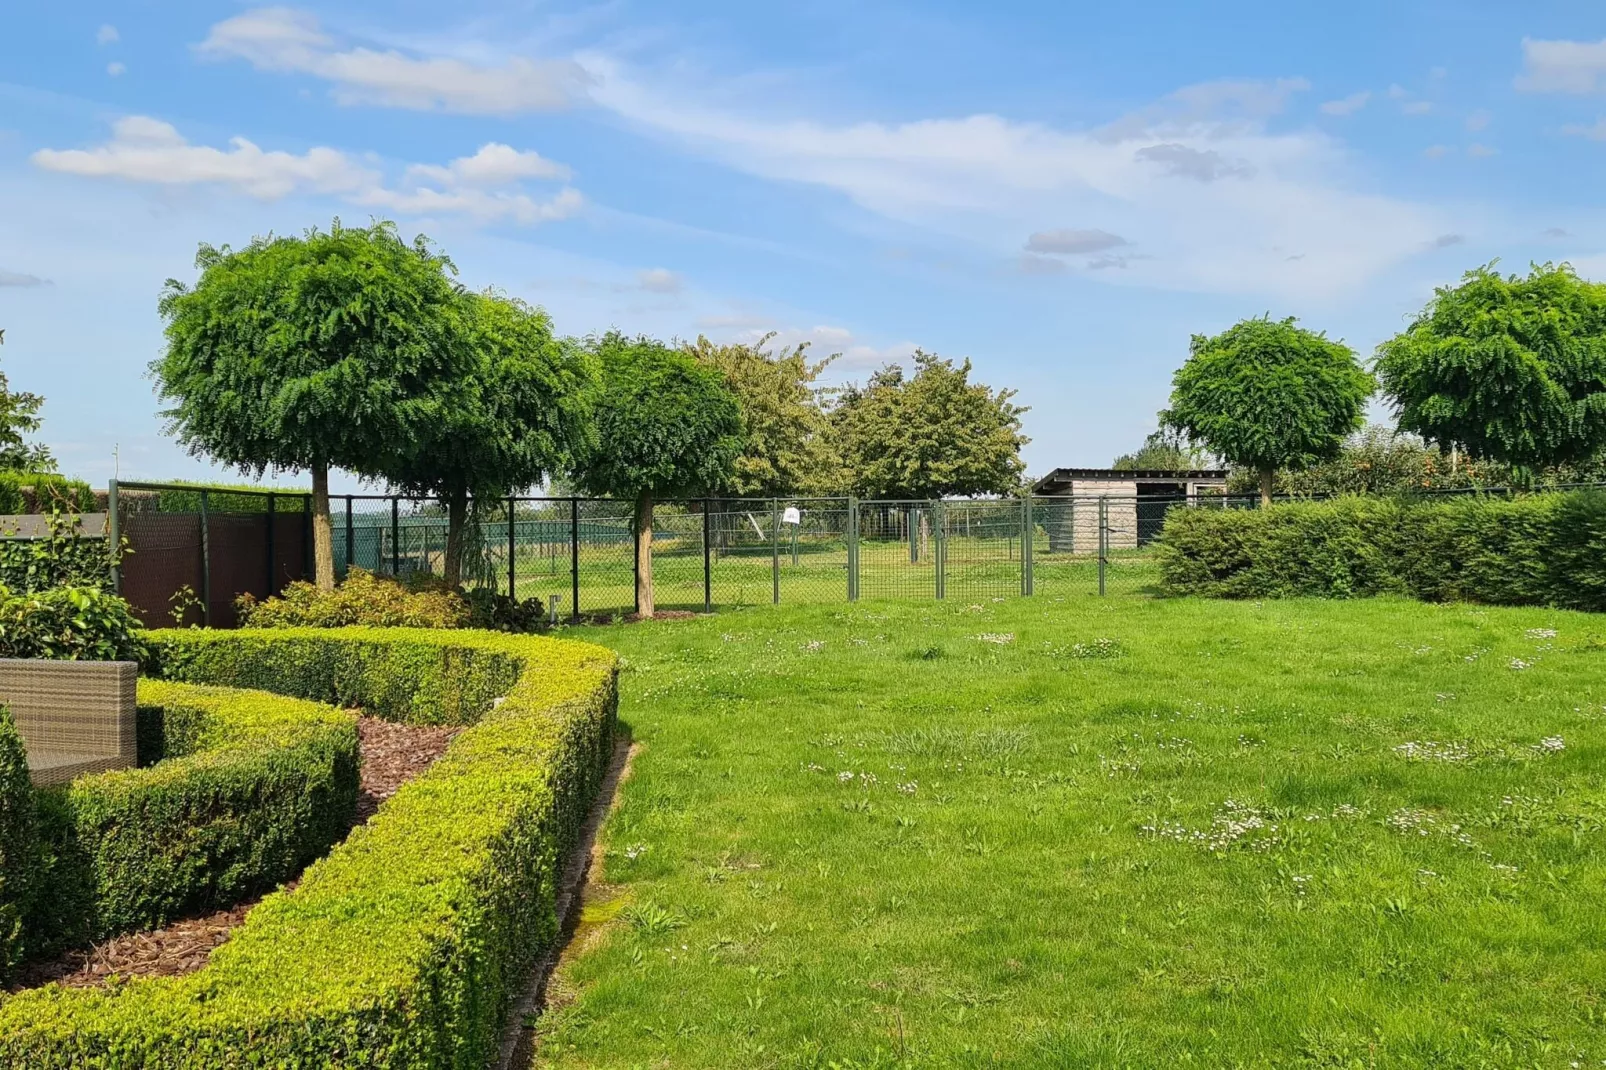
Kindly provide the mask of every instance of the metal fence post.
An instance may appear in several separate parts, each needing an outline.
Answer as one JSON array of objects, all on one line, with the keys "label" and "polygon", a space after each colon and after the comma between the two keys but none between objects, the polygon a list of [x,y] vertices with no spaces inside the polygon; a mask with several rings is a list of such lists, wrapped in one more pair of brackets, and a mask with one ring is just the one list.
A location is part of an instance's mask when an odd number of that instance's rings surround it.
[{"label": "metal fence post", "polygon": [[772,599],[774,604],[779,604],[781,591],[780,580],[779,538],[780,516],[778,502],[772,498],[771,507],[772,579]]},{"label": "metal fence post", "polygon": [[349,578],[349,574],[353,563],[355,534],[354,529],[353,502],[353,496],[349,494],[345,496],[346,513],[345,522],[345,577]]},{"label": "metal fence post", "polygon": [[211,590],[209,524],[209,501],[207,489],[202,488],[200,492],[201,558],[201,593],[203,626],[211,627]]},{"label": "metal fence post", "polygon": [[507,501],[508,515],[508,566],[509,596],[512,600],[517,600],[516,575],[516,537],[515,518],[516,502],[514,496],[509,496]]},{"label": "metal fence post", "polygon": [[122,587],[122,565],[121,530],[119,510],[119,492],[117,479],[113,478],[108,483],[108,506],[107,535],[110,549],[109,566],[113,593],[121,595]]},{"label": "metal fence post", "polygon": [[848,513],[846,528],[847,538],[847,595],[850,602],[859,600],[859,504],[855,497],[849,496],[847,505]]},{"label": "metal fence post", "polygon": [[570,522],[571,576],[571,617],[577,623],[580,618],[580,559],[579,536],[579,498],[570,498],[571,515]]},{"label": "metal fence post", "polygon": [[1031,596],[1034,592],[1033,557],[1033,544],[1035,540],[1035,522],[1033,516],[1031,495],[1029,491],[1023,498],[1022,517],[1023,521],[1022,538],[1022,595]]},{"label": "metal fence post", "polygon": [[702,537],[705,613],[712,611],[711,582],[711,501],[705,497],[703,501]]},{"label": "metal fence post", "polygon": [[1102,598],[1106,593],[1106,570],[1108,546],[1108,519],[1107,498],[1102,496],[1098,500],[1098,580],[1099,594]]},{"label": "metal fence post", "polygon": [[400,578],[400,535],[399,512],[399,497],[393,496],[391,501],[392,569],[392,576]]},{"label": "metal fence post", "polygon": [[267,496],[266,566],[264,598],[272,596],[277,593],[275,582],[277,572],[276,563],[276,494],[269,492]]},{"label": "metal fence post", "polygon": [[941,500],[932,504],[930,514],[931,518],[930,525],[932,535],[935,578],[935,596],[939,599],[945,598],[945,585],[946,543],[944,529],[946,524]]}]

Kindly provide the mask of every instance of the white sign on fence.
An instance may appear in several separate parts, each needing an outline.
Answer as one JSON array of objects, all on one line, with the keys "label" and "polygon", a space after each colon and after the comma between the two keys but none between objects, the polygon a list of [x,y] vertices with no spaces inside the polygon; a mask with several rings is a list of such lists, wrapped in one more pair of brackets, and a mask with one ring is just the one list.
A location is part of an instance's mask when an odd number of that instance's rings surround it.
[{"label": "white sign on fence", "polygon": [[782,519],[783,523],[797,525],[801,524],[801,514],[799,509],[794,506],[789,506],[784,511]]}]

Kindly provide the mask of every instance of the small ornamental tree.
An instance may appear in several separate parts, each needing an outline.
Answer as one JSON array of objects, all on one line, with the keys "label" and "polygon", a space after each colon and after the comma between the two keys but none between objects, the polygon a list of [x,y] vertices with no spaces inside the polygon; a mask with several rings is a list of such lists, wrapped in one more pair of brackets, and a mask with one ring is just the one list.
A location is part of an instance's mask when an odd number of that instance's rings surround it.
[{"label": "small ornamental tree", "polygon": [[1194,336],[1190,344],[1190,357],[1174,376],[1170,407],[1159,414],[1162,427],[1173,429],[1233,464],[1250,468],[1258,473],[1262,504],[1270,504],[1277,468],[1296,470],[1337,455],[1347,437],[1362,426],[1364,405],[1375,389],[1373,377],[1358,364],[1353,350],[1318,333],[1299,328],[1293,318],[1273,322],[1269,317],[1244,320],[1216,337]]},{"label": "small ornamental tree", "polygon": [[262,237],[241,250],[202,245],[195,261],[201,276],[191,287],[169,279],[158,306],[166,322],[166,353],[151,365],[173,431],[192,454],[205,455],[259,477],[266,469],[311,471],[315,571],[318,587],[332,589],[334,578],[328,471],[336,466],[364,476],[381,476],[414,441],[437,429],[455,400],[453,388],[472,367],[460,327],[462,301],[450,261],[433,251],[426,237],[405,243],[390,222],[349,229],[336,220],[328,232],[312,230],[300,238]]},{"label": "small ornamental tree", "polygon": [[44,398],[34,393],[11,390],[6,375],[0,371],[0,470],[30,473],[53,473],[56,469],[55,460],[47,446],[27,440],[26,436],[39,430],[42,423],[38,413],[44,402]]},{"label": "small ornamental tree", "polygon": [[1529,468],[1589,462],[1606,448],[1606,285],[1584,281],[1568,266],[1535,265],[1527,276],[1500,276],[1492,264],[1466,273],[1460,286],[1443,287],[1406,330],[1380,346],[1375,366],[1384,392],[1396,407],[1399,427],[1448,448],[1463,447],[1471,456]]},{"label": "small ornamental tree", "polygon": [[954,362],[919,350],[914,354],[915,374],[907,379],[899,366],[888,366],[873,374],[865,386],[849,386],[832,413],[833,433],[849,490],[871,498],[926,499],[951,495],[1012,494],[1019,489],[1025,466],[1019,451],[1029,440],[1021,432],[1021,416],[1027,409],[1013,404],[1014,390],[994,390],[983,384],[969,382],[970,360],[956,366]]},{"label": "small ornamental tree", "polygon": [[666,497],[699,497],[728,488],[742,447],[740,407],[718,370],[704,365],[685,352],[644,337],[632,339],[612,331],[585,344],[599,361],[600,385],[595,397],[594,436],[585,454],[573,463],[572,482],[580,492],[632,500],[635,504],[638,613],[645,618],[654,614],[651,547],[654,501]]},{"label": "small ornamental tree", "polygon": [[495,292],[462,294],[460,329],[465,332],[467,365],[457,379],[440,384],[439,419],[404,445],[405,450],[383,473],[388,482],[408,493],[440,497],[447,505],[448,529],[443,575],[450,586],[462,583],[466,525],[470,499],[491,499],[538,485],[570,457],[582,451],[590,429],[587,410],[594,361],[584,349],[555,339],[546,312]]}]

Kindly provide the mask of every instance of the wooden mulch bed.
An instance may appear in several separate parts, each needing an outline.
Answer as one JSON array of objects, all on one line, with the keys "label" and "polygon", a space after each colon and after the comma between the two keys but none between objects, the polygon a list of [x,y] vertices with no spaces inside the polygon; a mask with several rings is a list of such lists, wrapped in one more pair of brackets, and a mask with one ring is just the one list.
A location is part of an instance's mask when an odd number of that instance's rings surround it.
[{"label": "wooden mulch bed", "polygon": [[[234,928],[241,924],[257,899],[204,917],[180,919],[161,929],[115,937],[92,948],[69,951],[55,960],[23,966],[13,990],[55,982],[72,988],[106,984],[112,977],[177,976],[203,968],[212,950],[226,942]],[[427,769],[444,751],[460,728],[449,726],[417,726],[397,724],[364,715],[358,722],[361,768],[356,822],[365,823],[401,786]]]}]

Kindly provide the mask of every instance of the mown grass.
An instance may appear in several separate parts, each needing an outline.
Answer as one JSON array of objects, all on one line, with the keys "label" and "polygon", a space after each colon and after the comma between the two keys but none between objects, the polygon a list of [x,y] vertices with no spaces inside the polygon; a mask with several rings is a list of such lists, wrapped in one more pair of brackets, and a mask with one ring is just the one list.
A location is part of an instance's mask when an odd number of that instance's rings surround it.
[{"label": "mown grass", "polygon": [[1033,598],[1002,601],[765,608],[679,622],[583,630],[627,656],[621,712],[643,747],[603,835],[612,900],[590,908],[597,921],[559,971],[539,1058],[553,1067],[1223,1066],[1400,1067],[1565,1067],[1606,1062],[1606,643],[1606,620],[1564,612],[1428,605],[1400,601],[1244,603]]}]

